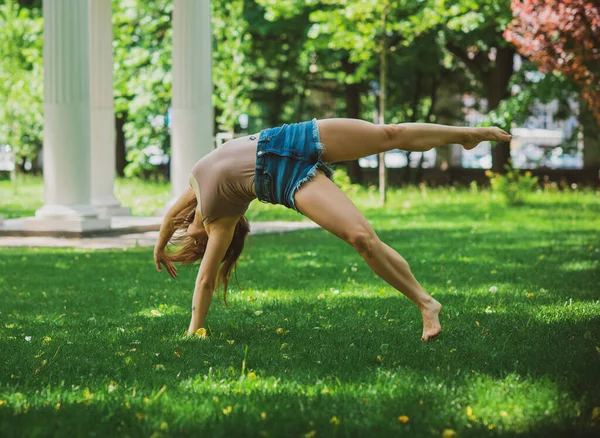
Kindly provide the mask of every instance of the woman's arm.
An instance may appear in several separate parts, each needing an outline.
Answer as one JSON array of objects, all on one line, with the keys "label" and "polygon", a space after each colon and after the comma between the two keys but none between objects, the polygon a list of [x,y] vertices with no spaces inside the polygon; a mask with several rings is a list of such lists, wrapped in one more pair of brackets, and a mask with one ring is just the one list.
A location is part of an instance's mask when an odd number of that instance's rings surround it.
[{"label": "woman's arm", "polygon": [[192,315],[188,331],[189,334],[193,334],[203,326],[208,312],[216,284],[218,271],[227,250],[232,240],[235,229],[235,223],[232,227],[229,223],[228,226],[221,226],[216,225],[210,230],[207,248],[204,256],[197,276],[192,303]]}]

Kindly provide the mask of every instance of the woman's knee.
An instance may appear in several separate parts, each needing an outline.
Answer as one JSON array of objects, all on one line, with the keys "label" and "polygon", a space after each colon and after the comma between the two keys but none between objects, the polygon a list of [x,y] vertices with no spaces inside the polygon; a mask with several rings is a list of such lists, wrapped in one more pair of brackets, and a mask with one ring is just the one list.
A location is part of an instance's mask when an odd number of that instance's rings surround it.
[{"label": "woman's knee", "polygon": [[380,125],[384,135],[385,151],[397,148],[400,148],[404,141],[405,134],[406,128],[401,124],[392,124],[388,125]]},{"label": "woman's knee", "polygon": [[369,258],[374,254],[380,243],[380,241],[374,230],[360,227],[346,233],[344,240],[354,248],[361,256]]}]

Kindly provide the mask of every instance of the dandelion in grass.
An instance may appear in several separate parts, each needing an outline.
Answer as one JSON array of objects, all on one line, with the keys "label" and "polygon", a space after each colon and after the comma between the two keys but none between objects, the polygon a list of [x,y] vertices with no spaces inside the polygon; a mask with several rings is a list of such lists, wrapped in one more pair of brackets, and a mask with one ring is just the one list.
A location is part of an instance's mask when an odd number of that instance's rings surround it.
[{"label": "dandelion in grass", "polygon": [[196,330],[195,335],[196,336],[202,339],[208,338],[207,337],[207,330],[204,328],[198,328],[200,329]]},{"label": "dandelion in grass", "polygon": [[398,420],[399,422],[404,424],[409,422],[410,421],[408,416],[404,415],[402,415],[398,417]]},{"label": "dandelion in grass", "polygon": [[342,422],[341,421],[337,416],[333,416],[330,421],[331,424],[338,425]]},{"label": "dandelion in grass", "polygon": [[489,292],[492,293],[496,293],[498,290],[497,286],[492,286],[489,288]]}]

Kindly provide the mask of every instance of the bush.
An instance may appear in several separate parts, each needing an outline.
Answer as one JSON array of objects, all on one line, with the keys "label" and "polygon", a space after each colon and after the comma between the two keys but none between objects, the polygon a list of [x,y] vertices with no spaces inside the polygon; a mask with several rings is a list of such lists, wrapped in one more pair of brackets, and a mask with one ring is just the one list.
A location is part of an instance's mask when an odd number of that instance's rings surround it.
[{"label": "bush", "polygon": [[360,188],[360,185],[352,183],[350,177],[349,177],[345,168],[335,168],[333,175],[333,182],[347,195],[352,195],[357,193]]},{"label": "bush", "polygon": [[491,186],[493,192],[498,193],[511,205],[521,205],[525,204],[526,194],[532,192],[538,181],[538,177],[533,176],[529,170],[523,174],[518,171],[507,164],[504,169],[508,170],[506,174],[495,173],[488,170],[485,174],[489,179]]}]

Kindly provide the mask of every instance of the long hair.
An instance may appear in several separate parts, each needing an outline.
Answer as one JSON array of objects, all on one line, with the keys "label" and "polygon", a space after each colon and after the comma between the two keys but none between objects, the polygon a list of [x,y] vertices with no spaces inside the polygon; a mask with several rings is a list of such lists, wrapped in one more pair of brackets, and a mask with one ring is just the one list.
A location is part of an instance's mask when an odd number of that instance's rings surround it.
[{"label": "long hair", "polygon": [[[195,239],[187,234],[187,229],[194,220],[196,211],[197,200],[195,199],[172,219],[175,232],[170,240],[165,253],[165,258],[169,261],[184,264],[191,264],[203,258],[207,247],[208,237],[205,232],[201,238]],[[230,278],[236,267],[236,263],[242,252],[244,247],[246,237],[249,233],[250,229],[248,219],[243,215],[236,225],[232,240],[226,252],[217,276],[217,285],[223,285],[223,299],[226,306],[230,307],[227,302],[227,289]]]}]

